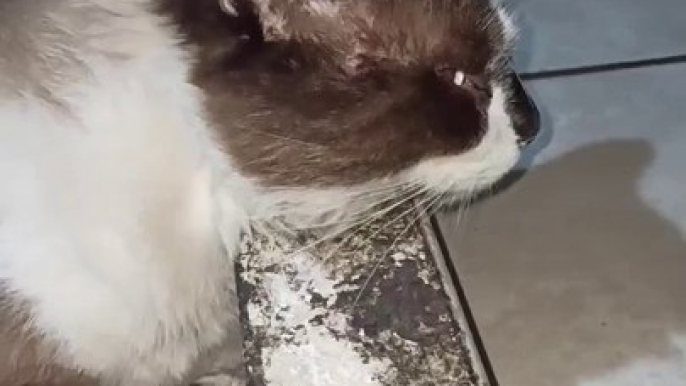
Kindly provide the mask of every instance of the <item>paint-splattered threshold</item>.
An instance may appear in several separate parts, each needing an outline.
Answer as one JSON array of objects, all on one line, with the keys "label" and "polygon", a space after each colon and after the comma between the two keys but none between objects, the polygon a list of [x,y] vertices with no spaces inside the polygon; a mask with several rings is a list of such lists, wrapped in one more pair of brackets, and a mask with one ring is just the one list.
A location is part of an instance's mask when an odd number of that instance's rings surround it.
[{"label": "paint-splattered threshold", "polygon": [[239,264],[239,286],[250,384],[254,386],[456,386],[487,385],[466,329],[458,301],[428,220],[425,216],[412,210],[391,214],[356,231],[321,242],[322,234],[253,236],[245,245]]}]

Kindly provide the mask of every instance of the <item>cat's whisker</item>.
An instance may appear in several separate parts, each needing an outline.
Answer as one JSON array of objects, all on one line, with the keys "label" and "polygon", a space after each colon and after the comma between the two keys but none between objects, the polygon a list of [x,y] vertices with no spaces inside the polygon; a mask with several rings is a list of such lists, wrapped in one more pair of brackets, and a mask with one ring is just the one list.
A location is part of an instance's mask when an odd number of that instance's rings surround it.
[{"label": "cat's whisker", "polygon": [[[411,210],[419,212],[396,237],[385,253],[375,260],[375,265],[360,289],[350,308],[351,312],[354,311],[365,291],[368,287],[378,271],[380,267],[398,242],[408,231],[414,227],[421,217],[425,215],[422,209],[417,210],[417,207],[421,208],[424,206],[429,206],[437,202],[441,197],[441,195],[435,195],[424,199],[416,207],[412,207]],[[409,212],[405,212],[404,215],[409,214]]]},{"label": "cat's whisker", "polygon": [[[341,211],[340,200],[333,199],[329,199],[324,203],[318,201],[315,203],[306,203],[307,197],[303,198],[301,191],[294,189],[275,189],[270,192],[270,197],[275,197],[272,204],[266,207],[257,210],[257,213],[269,213],[271,219],[276,216],[286,216],[301,213],[307,211],[307,207],[315,208],[315,212],[321,215],[325,215],[332,212]],[[348,202],[345,213],[346,217],[355,217],[356,214],[365,213],[374,207],[389,200],[393,199],[398,192],[420,188],[418,185],[411,183],[398,183],[374,189],[367,189],[345,193],[336,192],[336,196]],[[254,212],[251,216],[252,221],[262,219]],[[309,223],[301,229],[311,228],[313,224]],[[361,207],[352,211],[349,208],[358,206]]]},{"label": "cat's whisker", "polygon": [[[412,190],[404,190],[394,196],[389,197],[376,203],[375,205],[379,205],[385,202],[392,202],[387,208],[378,211],[374,214],[368,217],[363,217],[356,221],[354,221],[345,227],[334,232],[332,232],[290,253],[291,256],[301,253],[306,250],[313,248],[325,242],[335,238],[348,231],[354,228],[358,228],[381,217],[385,214],[413,198],[422,192],[415,192]],[[399,196],[401,197],[406,194],[408,197],[402,199],[397,202],[393,201]]]},{"label": "cat's whisker", "polygon": [[336,252],[340,247],[356,234],[359,229],[377,220],[393,210],[421,194],[421,191],[414,192],[410,191],[396,197],[392,197],[388,200],[390,204],[383,208],[371,214],[367,217],[361,218],[348,226],[324,237],[318,240],[310,246],[310,248],[337,237],[347,232],[349,235],[343,240],[339,242],[336,251],[328,255],[323,261],[328,261],[332,254]]},{"label": "cat's whisker", "polygon": [[[351,195],[356,196],[372,193],[398,189],[398,187],[407,186],[420,186],[424,184],[416,181],[407,181],[387,182],[381,181],[376,184],[367,186],[367,185],[358,187],[348,188],[344,189]],[[302,193],[302,189],[285,186],[277,186],[279,185],[264,188],[265,193],[275,193],[298,194]]]},{"label": "cat's whisker", "polygon": [[317,148],[323,151],[327,151],[329,149],[326,145],[318,143],[310,142],[303,140],[285,136],[267,131],[258,129],[253,127],[247,128],[247,129],[258,134],[270,137],[277,140],[286,142],[298,145]]},{"label": "cat's whisker", "polygon": [[474,189],[470,189],[465,196],[466,198],[459,202],[456,217],[455,217],[457,222],[456,227],[458,230],[462,225],[474,201],[474,194],[473,196]]},{"label": "cat's whisker", "polygon": [[[371,214],[365,219],[361,223],[359,228],[363,227],[374,222],[375,221],[380,219],[387,214],[407,203],[426,193],[424,189],[419,189],[404,195],[401,195],[394,200],[391,205],[385,207]],[[381,226],[380,229],[370,235],[364,242],[377,235],[386,227],[391,225],[401,218],[408,211],[405,211],[398,216],[390,220]],[[354,236],[354,232],[349,236]]]},{"label": "cat's whisker", "polygon": [[[402,199],[406,192],[412,193],[412,191],[419,188],[412,187],[410,188],[399,190],[392,195],[384,194],[382,198],[364,204],[359,208],[353,211],[346,212],[345,217],[348,218],[364,220],[375,213],[372,210],[388,202],[394,201],[398,199]],[[342,220],[330,220],[329,222],[310,225],[303,228],[303,230],[308,229],[316,229],[328,227],[349,222],[346,218]],[[359,218],[363,215],[368,215],[364,218]]]},{"label": "cat's whisker", "polygon": [[[371,216],[360,225],[358,229],[374,222],[393,210],[414,199],[418,196],[424,193],[424,190],[420,190],[412,194],[411,194],[387,208],[376,213],[375,215]],[[328,261],[336,253],[341,250],[348,241],[353,238],[357,231],[355,230],[338,243],[335,249],[327,254],[323,261]],[[367,237],[365,239],[362,243],[364,244],[384,230],[384,228],[395,223],[408,213],[407,211],[401,214],[397,217],[384,225]]]}]

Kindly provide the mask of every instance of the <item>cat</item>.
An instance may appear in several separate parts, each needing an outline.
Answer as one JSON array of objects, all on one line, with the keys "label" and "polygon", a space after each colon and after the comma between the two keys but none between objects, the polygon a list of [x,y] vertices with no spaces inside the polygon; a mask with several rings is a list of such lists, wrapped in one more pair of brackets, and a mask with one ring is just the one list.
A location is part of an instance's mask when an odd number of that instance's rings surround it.
[{"label": "cat", "polygon": [[241,236],[255,223],[275,221],[294,228],[355,221],[373,207],[421,195],[446,203],[463,199],[493,185],[516,164],[522,148],[534,138],[539,127],[536,109],[510,66],[516,31],[512,20],[499,4],[478,0],[2,0],[0,8],[0,385],[136,385],[241,385],[241,358],[233,263]]}]

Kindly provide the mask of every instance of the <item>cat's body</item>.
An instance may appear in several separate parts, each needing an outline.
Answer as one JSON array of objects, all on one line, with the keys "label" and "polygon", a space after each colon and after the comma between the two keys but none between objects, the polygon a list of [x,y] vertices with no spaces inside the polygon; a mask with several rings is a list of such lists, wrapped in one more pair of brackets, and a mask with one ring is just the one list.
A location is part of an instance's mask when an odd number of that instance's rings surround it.
[{"label": "cat's body", "polygon": [[[233,66],[227,60],[244,40],[280,39],[279,33],[289,29],[278,7],[266,1],[256,0],[257,13],[246,18],[226,15],[216,0],[4,0],[0,5],[0,280],[0,385],[113,385],[132,386],[185,385],[206,375],[231,371],[240,361],[232,260],[241,234],[251,222],[283,215],[304,226],[327,213],[338,219],[367,206],[365,192],[412,184],[459,195],[491,184],[514,164],[518,156],[517,135],[509,122],[496,124],[450,156],[443,148],[432,152],[428,144],[443,142],[436,134],[424,145],[427,151],[395,148],[401,158],[342,156],[348,148],[336,148],[331,144],[345,142],[330,133],[311,141],[314,132],[289,134],[281,128],[265,130],[253,106],[260,106],[267,121],[298,126],[294,113],[310,122],[335,123],[339,117],[288,108],[282,115],[268,104],[285,103],[263,91],[244,82],[276,82],[250,70],[240,76],[223,77],[221,72],[235,73],[258,65]],[[488,110],[489,119],[510,120],[502,87],[495,87]],[[294,7],[315,6],[317,13],[336,12],[335,1],[293,2]],[[367,111],[355,116],[356,121],[377,122]],[[259,17],[264,25],[264,35],[250,29]],[[244,1],[235,6],[240,13],[251,7]],[[366,153],[376,151],[357,142]],[[350,92],[333,99],[345,101]],[[329,90],[319,83],[316,91]]]},{"label": "cat's body", "polygon": [[[236,305],[230,301],[233,268],[224,245],[236,245],[245,216],[234,203],[220,204],[215,196],[222,187],[215,185],[212,149],[197,92],[186,83],[188,69],[183,51],[173,43],[172,33],[135,5],[90,5],[85,1],[80,15],[70,8],[72,1],[52,0],[29,2],[17,0],[8,5],[25,8],[26,18],[54,23],[54,30],[38,36],[32,29],[16,30],[19,39],[2,41],[2,47],[20,44],[15,55],[0,62],[0,71],[22,81],[23,87],[3,88],[0,109],[0,280],[4,285],[4,300],[22,299],[22,312],[31,312],[31,327],[44,335],[43,343],[63,346],[40,348],[42,360],[58,359],[63,366],[80,368],[125,385],[169,385],[193,371],[199,354],[222,344],[236,316]],[[34,349],[18,347],[10,350],[0,347],[0,368],[10,364],[9,356],[23,355],[14,350]],[[226,218],[222,230],[227,240],[222,242],[215,219]],[[84,43],[72,41],[70,28],[76,28]],[[41,376],[37,368],[24,368],[25,376]],[[50,48],[52,57],[28,57]],[[15,318],[5,309],[0,325]],[[74,15],[62,26],[55,18]],[[64,68],[54,68],[56,60],[66,60]],[[0,13],[0,19],[17,15],[10,12]],[[32,37],[38,47],[27,46]]]}]

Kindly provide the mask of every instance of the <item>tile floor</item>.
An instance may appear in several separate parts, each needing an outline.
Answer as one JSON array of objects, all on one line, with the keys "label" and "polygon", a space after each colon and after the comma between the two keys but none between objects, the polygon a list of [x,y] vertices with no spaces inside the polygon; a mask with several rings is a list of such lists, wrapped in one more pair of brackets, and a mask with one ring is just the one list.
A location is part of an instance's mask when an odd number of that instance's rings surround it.
[{"label": "tile floor", "polygon": [[573,0],[504,0],[514,12],[524,38],[519,51],[515,57],[520,71],[540,71],[599,64],[646,59],[657,57],[685,54],[686,22],[686,3],[682,0]]},{"label": "tile floor", "polygon": [[[500,386],[686,386],[686,63],[682,63],[527,82],[542,111],[546,131],[537,141],[519,179],[500,194],[474,206],[461,221],[456,213],[443,216],[440,221],[493,370]],[[526,25],[520,69],[530,72],[686,53],[686,0],[641,1],[637,0],[614,1],[512,0]]]}]

